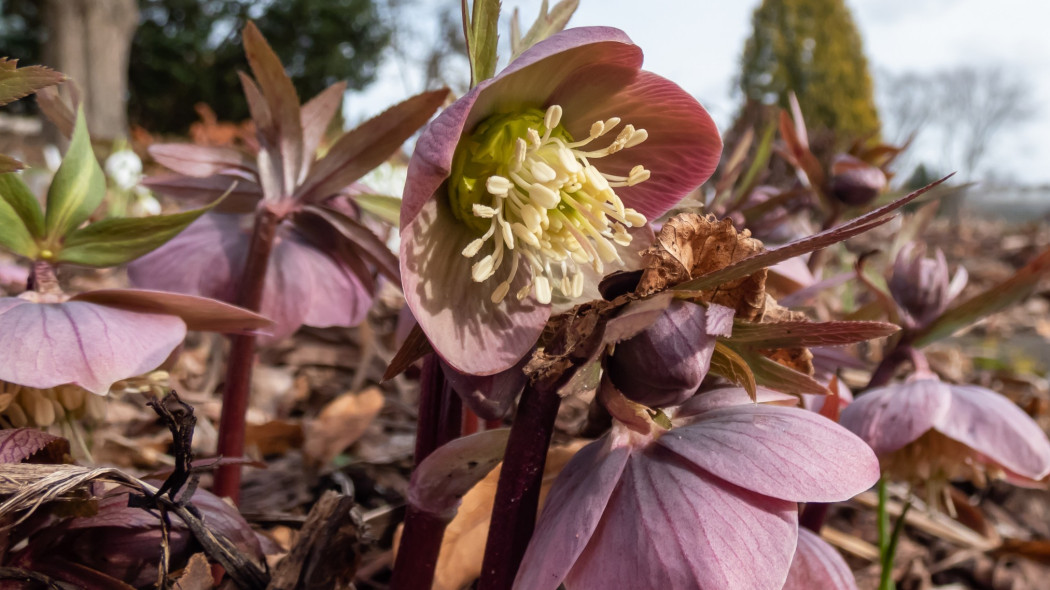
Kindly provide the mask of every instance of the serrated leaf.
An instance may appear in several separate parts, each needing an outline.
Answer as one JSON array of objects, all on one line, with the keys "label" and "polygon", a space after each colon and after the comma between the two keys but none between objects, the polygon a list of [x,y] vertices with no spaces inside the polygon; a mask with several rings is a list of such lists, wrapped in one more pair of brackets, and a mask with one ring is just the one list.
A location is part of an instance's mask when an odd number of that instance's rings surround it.
[{"label": "serrated leaf", "polygon": [[45,220],[46,234],[49,239],[61,238],[87,220],[104,199],[106,185],[104,176],[93,152],[82,107],[78,111],[73,136],[68,150],[53,180],[48,193]]},{"label": "serrated leaf", "polygon": [[32,236],[39,238],[44,237],[44,216],[39,203],[29,188],[22,180],[19,175],[12,173],[0,174],[0,196],[13,210],[21,220],[24,226]]},{"label": "serrated leaf", "polygon": [[18,214],[6,200],[0,198],[0,246],[7,249],[16,254],[35,259],[38,249],[35,241]]},{"label": "serrated leaf", "polygon": [[764,356],[756,351],[744,348],[738,348],[731,343],[727,343],[728,347],[732,348],[746,364],[752,373],[757,384],[785,393],[794,394],[806,394],[827,395],[827,388],[812,377],[784,366]]},{"label": "serrated leaf", "polygon": [[401,206],[402,202],[400,198],[387,195],[375,194],[358,194],[353,196],[354,201],[365,211],[395,226],[399,224]]},{"label": "serrated leaf", "polygon": [[477,86],[481,82],[492,77],[495,73],[497,61],[498,25],[501,4],[500,0],[474,0],[468,31],[468,54],[471,70],[471,87]]},{"label": "serrated leaf", "polygon": [[0,464],[19,463],[31,458],[41,459],[37,463],[59,463],[71,451],[68,440],[46,433],[34,428],[19,428],[17,429],[0,430]]},{"label": "serrated leaf", "polygon": [[947,180],[951,176],[947,176],[898,200],[838,226],[808,237],[750,256],[739,261],[676,286],[674,290],[685,291],[697,291],[710,289],[727,282],[748,276],[761,269],[767,268],[784,260],[821,249],[852,237],[885,223],[891,218],[890,214],[929,190]]},{"label": "serrated leaf", "polygon": [[562,0],[555,5],[553,9],[548,12],[548,1],[544,0],[541,6],[540,14],[523,38],[513,40],[511,61],[523,52],[537,43],[564,29],[579,5],[579,0]]},{"label": "serrated leaf", "polygon": [[75,231],[65,239],[56,261],[99,268],[125,264],[159,247],[174,237],[202,215],[217,206],[221,199],[205,207],[175,214],[138,218],[116,218],[99,221]]},{"label": "serrated leaf", "polygon": [[921,347],[948,336],[985,317],[993,314],[1019,302],[1032,294],[1039,281],[1050,269],[1050,249],[1047,249],[1006,280],[965,301],[951,307],[917,334],[915,343]]},{"label": "serrated leaf", "polygon": [[888,336],[900,330],[897,325],[881,322],[853,322],[837,321],[825,322],[791,321],[763,323],[755,323],[738,320],[734,322],[732,337],[733,343],[745,343],[751,347],[764,349],[818,346],[831,346],[844,345]]},{"label": "serrated leaf", "polygon": [[25,168],[25,165],[19,161],[6,155],[0,154],[0,173],[7,173],[17,171]]},{"label": "serrated leaf", "polygon": [[754,374],[742,357],[720,340],[715,346],[710,365],[710,372],[721,376],[742,387],[746,390],[753,401],[757,399],[757,386]]},{"label": "serrated leaf", "polygon": [[0,105],[5,105],[44,88],[63,82],[67,77],[63,74],[42,66],[32,66],[17,68],[17,60],[10,60],[6,58],[0,58]]}]

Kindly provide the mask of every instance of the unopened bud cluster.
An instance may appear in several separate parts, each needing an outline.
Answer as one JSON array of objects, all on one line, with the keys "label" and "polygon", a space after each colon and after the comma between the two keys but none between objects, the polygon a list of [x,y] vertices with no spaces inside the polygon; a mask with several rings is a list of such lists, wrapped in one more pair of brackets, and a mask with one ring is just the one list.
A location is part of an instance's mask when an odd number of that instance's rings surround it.
[{"label": "unopened bud cluster", "polygon": [[[94,394],[76,385],[68,384],[46,389],[41,389],[0,381],[0,427],[7,428],[37,427],[45,428],[57,423],[72,421],[98,422],[105,418],[107,397]],[[163,371],[156,371],[145,376],[131,378],[117,382],[110,388],[110,393],[116,395],[136,392],[143,393],[151,390],[156,396],[163,392],[169,375]]]}]

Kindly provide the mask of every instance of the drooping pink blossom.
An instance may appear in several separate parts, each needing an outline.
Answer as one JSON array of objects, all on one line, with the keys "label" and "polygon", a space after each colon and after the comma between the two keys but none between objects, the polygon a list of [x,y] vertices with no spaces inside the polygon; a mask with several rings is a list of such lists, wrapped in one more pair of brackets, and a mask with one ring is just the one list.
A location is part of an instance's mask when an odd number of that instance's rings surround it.
[{"label": "drooping pink blossom", "polygon": [[871,390],[860,396],[842,411],[840,423],[866,441],[880,458],[883,470],[888,476],[908,481],[943,481],[966,478],[981,482],[986,476],[1003,477],[1014,483],[1033,484],[1050,474],[1050,442],[1040,427],[1016,405],[998,393],[981,387],[944,383],[931,373],[919,371],[905,382]]},{"label": "drooping pink blossom", "polygon": [[676,428],[641,434],[616,421],[610,433],[581,450],[562,472],[551,491],[516,580],[514,590],[555,590],[563,581],[568,590],[619,588],[659,588],[678,590],[750,588],[780,590],[788,578],[798,539],[797,503],[842,501],[870,487],[878,478],[878,463],[872,451],[859,439],[828,419],[801,409],[760,404],[723,405],[729,397]]},{"label": "drooping pink blossom", "polygon": [[451,106],[424,130],[410,164],[401,217],[401,271],[406,298],[415,317],[441,357],[458,371],[487,375],[512,367],[534,345],[554,304],[581,296],[592,276],[611,271],[632,254],[633,231],[663,213],[712,174],[722,145],[712,120],[699,103],[671,81],[641,70],[642,53],[622,31],[596,27],[567,30],[533,46],[494,78],[483,82]]}]

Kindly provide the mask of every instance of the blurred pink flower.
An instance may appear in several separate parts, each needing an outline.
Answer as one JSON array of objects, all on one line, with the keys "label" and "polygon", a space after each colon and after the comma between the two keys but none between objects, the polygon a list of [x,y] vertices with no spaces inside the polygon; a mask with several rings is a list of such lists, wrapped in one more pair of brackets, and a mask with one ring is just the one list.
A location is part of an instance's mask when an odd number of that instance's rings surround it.
[{"label": "blurred pink flower", "polygon": [[1041,428],[1016,405],[996,392],[976,386],[947,384],[939,380],[934,374],[923,371],[915,374],[905,382],[871,390],[860,396],[841,412],[841,424],[865,440],[879,456],[883,472],[888,476],[899,480],[943,482],[956,479],[970,479],[982,484],[987,475],[1005,478],[1013,483],[1033,485],[1050,473],[1050,442]]},{"label": "blurred pink flower", "polygon": [[410,164],[401,217],[401,273],[408,306],[438,353],[453,369],[486,376],[511,367],[534,345],[551,311],[551,305],[579,298],[597,277],[624,264],[644,246],[634,238],[649,220],[658,217],[711,175],[719,159],[721,140],[709,115],[696,100],[671,81],[641,70],[642,53],[621,30],[597,27],[566,30],[532,46],[495,78],[483,82],[438,116],[422,133]]},{"label": "blurred pink flower", "polygon": [[684,426],[642,435],[617,422],[607,435],[584,448],[569,463],[554,484],[514,585],[514,590],[555,590],[563,581],[568,590],[620,588],[655,588],[679,590],[746,588],[780,590],[788,578],[799,537],[797,503],[842,501],[870,487],[878,478],[878,462],[868,446],[845,429],[823,417],[801,409],[762,404],[732,405],[748,395],[728,391]]}]

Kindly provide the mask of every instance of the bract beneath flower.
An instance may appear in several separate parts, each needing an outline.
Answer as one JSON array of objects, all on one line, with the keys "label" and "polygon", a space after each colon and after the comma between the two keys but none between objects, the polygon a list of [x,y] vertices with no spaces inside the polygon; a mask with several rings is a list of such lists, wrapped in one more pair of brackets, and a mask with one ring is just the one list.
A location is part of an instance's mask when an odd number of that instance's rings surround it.
[{"label": "bract beneath flower", "polygon": [[527,50],[497,77],[484,82],[447,109],[423,132],[410,164],[401,217],[401,272],[408,304],[437,351],[452,367],[470,374],[493,374],[514,365],[534,343],[550,313],[550,302],[582,296],[590,273],[602,274],[619,268],[634,248],[632,231],[665,211],[712,174],[722,148],[718,133],[704,108],[674,83],[641,70],[641,53],[620,30],[605,28],[579,28],[557,34]]},{"label": "bract beneath flower", "polygon": [[660,587],[675,590],[750,588],[781,590],[797,547],[797,501],[840,501],[868,488],[878,477],[877,461],[868,446],[835,423],[803,410],[768,405],[747,405],[714,409],[689,424],[654,436],[638,434],[615,422],[611,433],[580,451],[566,467],[553,486],[514,585],[514,590],[555,590],[563,581],[569,590]]}]

